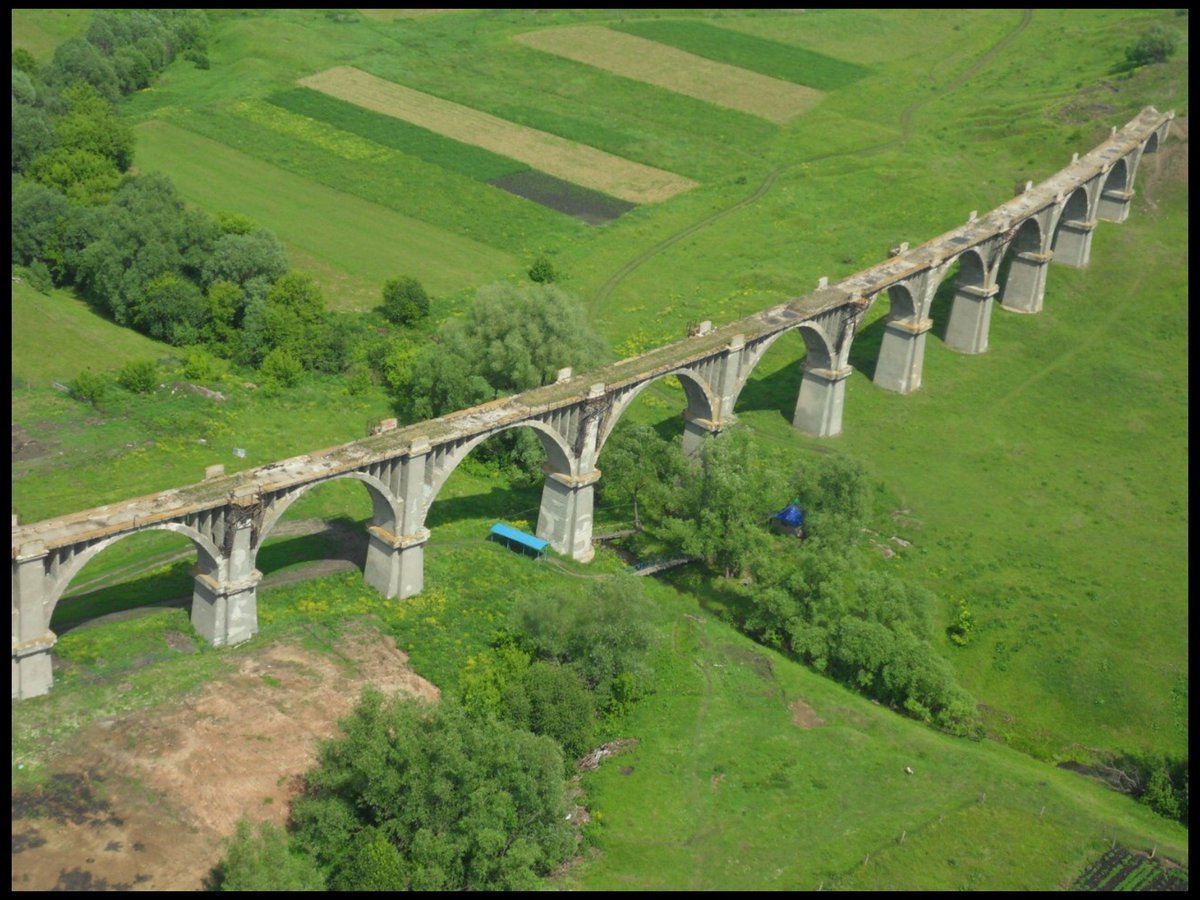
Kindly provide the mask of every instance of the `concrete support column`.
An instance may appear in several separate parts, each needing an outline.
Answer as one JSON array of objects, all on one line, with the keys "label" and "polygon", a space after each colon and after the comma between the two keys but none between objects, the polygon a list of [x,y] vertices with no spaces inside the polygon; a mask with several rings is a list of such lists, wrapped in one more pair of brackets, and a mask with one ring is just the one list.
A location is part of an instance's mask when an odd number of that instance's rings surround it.
[{"label": "concrete support column", "polygon": [[737,395],[741,386],[740,374],[745,345],[744,335],[738,334],[731,338],[727,351],[722,360],[720,373],[715,380],[719,394],[716,413],[723,421],[728,421],[732,418]]},{"label": "concrete support column", "polygon": [[932,326],[932,319],[925,318],[915,322],[894,319],[887,322],[874,377],[875,384],[882,388],[904,394],[916,391],[921,385],[925,340],[925,336]]},{"label": "concrete support column", "polygon": [[253,555],[251,545],[253,533],[253,520],[247,517],[235,524],[228,558],[223,562],[215,578],[209,573],[194,571],[194,587],[191,619],[193,627],[214,647],[231,646],[252,638],[258,631],[257,621],[256,588],[263,575],[252,566]]},{"label": "concrete support column", "polygon": [[1001,298],[1001,306],[1008,311],[1030,314],[1035,314],[1042,311],[1048,263],[1053,257],[1053,253],[1022,252],[1014,255]]},{"label": "concrete support column", "polygon": [[51,651],[58,637],[49,629],[46,611],[48,604],[46,595],[47,581],[45,564],[46,552],[45,547],[38,542],[20,548],[12,563],[12,699],[26,699],[47,694],[52,686]]},{"label": "concrete support column", "polygon": [[401,534],[394,534],[384,523],[377,521],[368,527],[369,537],[364,580],[386,597],[404,599],[420,593],[423,589],[423,549],[430,536],[429,530],[424,527],[425,509],[425,477],[430,448],[428,441],[411,447],[408,455],[398,462],[392,483],[401,501],[400,515],[397,524]]},{"label": "concrete support column", "polygon": [[853,369],[849,366],[836,370],[820,368],[810,368],[806,366],[799,392],[792,426],[805,433],[817,437],[830,437],[841,434],[846,382]]},{"label": "concrete support column", "polygon": [[688,410],[683,410],[684,421],[683,448],[684,455],[691,459],[698,459],[707,439],[720,433],[724,424],[712,421],[695,415]]},{"label": "concrete support column", "polygon": [[429,530],[422,527],[413,534],[398,537],[377,524],[368,527],[369,541],[364,576],[366,582],[386,597],[404,599],[420,593],[423,589],[423,548],[430,536]]},{"label": "concrete support column", "polygon": [[1128,216],[1134,192],[1130,190],[1104,190],[1101,195],[1097,215],[1099,219],[1119,223],[1124,222]]},{"label": "concrete support column", "polygon": [[1068,220],[1061,224],[1056,235],[1053,248],[1054,260],[1065,265],[1077,268],[1085,268],[1089,262],[1092,237],[1096,221]]},{"label": "concrete support column", "polygon": [[545,479],[536,532],[537,536],[549,542],[555,550],[581,562],[589,562],[594,554],[592,539],[594,484],[600,477],[600,471],[596,470],[577,476],[555,472],[544,466]]},{"label": "concrete support column", "polygon": [[978,354],[987,351],[993,300],[999,289],[994,285],[986,288],[970,285],[962,285],[957,287],[948,319],[945,337],[945,345],[956,352],[967,354]]}]

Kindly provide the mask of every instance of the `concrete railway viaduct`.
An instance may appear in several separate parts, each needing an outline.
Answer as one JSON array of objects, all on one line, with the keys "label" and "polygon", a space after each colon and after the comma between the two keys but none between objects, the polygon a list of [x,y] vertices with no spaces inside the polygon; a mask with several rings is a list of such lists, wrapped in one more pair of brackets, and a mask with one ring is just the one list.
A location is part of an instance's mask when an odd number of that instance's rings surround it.
[{"label": "concrete railway viaduct", "polygon": [[[197,552],[191,622],[216,647],[248,640],[257,632],[255,557],[286,509],[312,486],[335,479],[352,478],[363,482],[374,504],[364,579],[387,598],[407,598],[422,591],[426,516],[448,477],[477,444],[507,428],[534,428],[548,456],[536,533],[562,553],[584,562],[592,557],[592,505],[601,451],[618,420],[639,393],[660,377],[678,376],[686,396],[684,450],[694,454],[706,437],[729,425],[737,398],[769,346],[787,332],[800,331],[807,350],[793,422],[797,429],[819,437],[841,433],[850,346],[871,304],[886,291],[890,304],[873,381],[883,389],[905,394],[919,389],[933,295],[956,263],[958,272],[944,339],[949,348],[968,355],[985,352],[994,304],[1021,314],[1041,311],[1049,262],[1079,267],[1088,265],[1093,231],[1098,221],[1124,222],[1129,212],[1138,164],[1165,140],[1173,115],[1148,108],[1097,147],[1039,185],[1027,183],[1014,200],[918,247],[898,246],[888,260],[794,300],[721,327],[704,323],[685,339],[580,376],[563,369],[558,383],[335,447],[185,487],[27,525],[12,529],[12,697],[24,699],[44,694],[51,688],[52,613],[70,581],[92,557],[125,536],[149,530],[170,530],[189,537]],[[1006,282],[998,284],[1002,260],[1010,259]]]}]

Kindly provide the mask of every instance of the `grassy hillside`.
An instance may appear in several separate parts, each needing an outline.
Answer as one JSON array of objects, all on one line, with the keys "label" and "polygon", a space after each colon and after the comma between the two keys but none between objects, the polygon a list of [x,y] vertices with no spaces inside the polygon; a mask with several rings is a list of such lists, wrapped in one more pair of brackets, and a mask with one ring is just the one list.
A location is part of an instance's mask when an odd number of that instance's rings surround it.
[{"label": "grassy hillside", "polygon": [[[1102,751],[1188,754],[1187,17],[1145,10],[712,12],[486,11],[336,21],[317,12],[215,11],[207,72],[179,62],[122,108],[138,133],[138,168],[167,171],[190,203],[245,213],[278,233],[341,309],[369,308],[382,278],[409,271],[434,289],[434,318],[453,316],[478,284],[514,276],[544,251],[622,356],[680,336],[691,320],[731,321],[880,260],[897,241],[922,242],[1010,198],[1015,182],[1045,179],[1148,105],[1180,114],[1160,156],[1143,162],[1128,223],[1099,223],[1086,271],[1051,265],[1043,313],[1033,317],[994,312],[988,353],[962,357],[940,343],[948,302],[935,303],[920,392],[898,397],[871,384],[886,299],[877,303],[853,350],[843,436],[817,442],[791,429],[804,342],[790,335],[771,348],[736,407],[741,423],[782,453],[844,452],[865,464],[889,508],[878,510],[912,546],[880,562],[940,593],[935,619],[948,626],[956,599],[966,599],[977,624],[970,645],[940,647],[981,705],[991,740],[978,744],[949,739],[900,718],[737,636],[713,601],[655,588],[669,619],[657,663],[663,685],[613,736],[638,736],[638,750],[586,778],[596,855],[564,876],[563,886],[585,888],[1063,888],[1115,839],[1186,861],[1186,832],[1052,764]],[[210,383],[229,393],[226,404],[166,392],[92,412],[44,385],[85,368],[159,353],[68,299],[13,286],[14,422],[60,454],[13,462],[13,508],[29,520],[193,481],[210,462],[252,465],[352,439],[389,406],[381,391],[351,397],[333,380],[266,397],[232,377]],[[694,190],[595,227],[488,186],[458,155],[443,166],[330,104],[284,102],[300,77],[340,64],[702,182]],[[527,568],[477,541],[493,520],[534,521],[539,493],[467,463],[432,508],[425,596],[381,608],[423,673],[447,687],[519,587],[566,575]],[[764,44],[801,48],[826,67],[828,96],[783,128],[522,46],[511,37],[545,26],[585,23],[620,28],[726,62]],[[264,629],[373,603],[356,575],[262,594]],[[371,508],[362,489],[343,483],[315,490],[288,517],[341,516],[364,524]],[[1170,63],[1122,72],[1125,46],[1154,21],[1177,29],[1183,42]],[[49,698],[13,708],[16,733],[88,705],[87,695],[57,689]],[[640,395],[630,415],[677,431],[683,392],[662,383]],[[179,544],[102,553],[81,578],[178,548]],[[179,570],[109,600],[119,605],[187,587]],[[277,551],[286,562],[327,552],[312,541]],[[824,723],[808,730],[791,723],[796,699]],[[123,626],[103,626],[89,639],[120,644]],[[590,576],[618,565],[604,555],[575,575]],[[711,45],[723,30],[737,34],[724,57]]]}]

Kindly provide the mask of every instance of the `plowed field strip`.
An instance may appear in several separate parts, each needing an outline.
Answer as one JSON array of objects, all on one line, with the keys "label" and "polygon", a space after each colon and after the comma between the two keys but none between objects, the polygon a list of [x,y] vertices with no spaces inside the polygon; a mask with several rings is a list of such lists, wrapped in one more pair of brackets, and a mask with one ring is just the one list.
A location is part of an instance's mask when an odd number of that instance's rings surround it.
[{"label": "plowed field strip", "polygon": [[359,106],[399,118],[437,133],[517,160],[556,177],[637,204],[659,202],[697,186],[697,182],[672,173],[639,164],[557,136],[510,122],[477,110],[396,84],[351,67],[335,67],[300,80],[300,84]]},{"label": "plowed field strip", "polygon": [[655,41],[597,26],[576,26],[541,30],[518,35],[514,39],[528,46],[713,104],[743,112],[783,125],[814,106],[824,95],[820,91],[698,56]]}]

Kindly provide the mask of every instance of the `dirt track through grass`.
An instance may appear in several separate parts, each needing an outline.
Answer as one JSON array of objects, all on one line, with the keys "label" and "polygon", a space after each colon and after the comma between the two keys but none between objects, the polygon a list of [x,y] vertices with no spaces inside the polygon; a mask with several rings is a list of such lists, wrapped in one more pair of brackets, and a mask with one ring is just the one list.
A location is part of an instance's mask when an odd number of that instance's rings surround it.
[{"label": "dirt track through grass", "polygon": [[345,66],[332,68],[300,80],[298,84],[371,110],[393,116],[447,137],[514,159],[561,179],[637,204],[660,202],[697,186],[697,181],[631,161],[443,99],[390,82],[354,68]]},{"label": "dirt track through grass", "polygon": [[517,41],[531,47],[720,106],[746,113],[780,124],[785,124],[813,107],[825,95],[820,91],[701,57],[658,42],[597,26],[575,26],[529,32],[514,37]]}]

